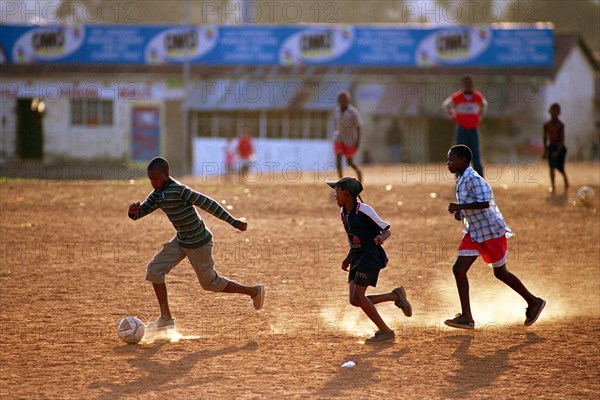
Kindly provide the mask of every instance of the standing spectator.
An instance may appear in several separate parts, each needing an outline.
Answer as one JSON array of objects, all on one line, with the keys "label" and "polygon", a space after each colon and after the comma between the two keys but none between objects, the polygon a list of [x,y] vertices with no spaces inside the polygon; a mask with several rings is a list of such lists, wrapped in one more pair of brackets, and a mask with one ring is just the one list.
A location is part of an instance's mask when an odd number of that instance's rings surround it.
[{"label": "standing spectator", "polygon": [[454,93],[443,102],[443,105],[452,120],[456,121],[455,138],[455,144],[463,144],[467,146],[471,149],[473,156],[472,161],[473,167],[480,176],[484,176],[480,150],[480,141],[478,127],[481,118],[487,108],[487,102],[482,93],[474,89],[473,80],[472,76],[468,74],[462,77],[463,89]]},{"label": "standing spectator", "polygon": [[351,96],[349,92],[345,91],[341,91],[338,95],[338,105],[334,113],[336,130],[334,132],[334,150],[336,157],[336,165],[339,177],[341,179],[343,175],[342,160],[342,156],[346,157],[347,164],[355,170],[357,175],[357,179],[362,182],[362,174],[360,170],[354,162],[353,158],[357,151],[360,143],[360,132],[362,121],[360,114],[357,108],[350,104]]},{"label": "standing spectator", "polygon": [[255,161],[256,157],[252,139],[252,137],[247,131],[243,131],[245,132],[240,136],[238,140],[237,151],[241,165],[241,169],[242,179],[246,178],[249,168],[251,162]]},{"label": "standing spectator", "polygon": [[223,173],[225,182],[230,182],[233,175],[234,177],[236,167],[235,165],[236,159],[237,145],[233,138],[232,134],[228,134],[226,143],[223,149],[224,153],[224,169]]},{"label": "standing spectator", "polygon": [[544,151],[543,159],[547,157],[549,162],[552,191],[555,194],[555,168],[563,175],[565,191],[569,188],[569,182],[564,167],[567,150],[564,143],[564,134],[565,128],[564,124],[558,117],[561,110],[559,103],[555,103],[550,106],[549,112],[552,118],[544,124],[543,129],[544,133],[543,137]]}]

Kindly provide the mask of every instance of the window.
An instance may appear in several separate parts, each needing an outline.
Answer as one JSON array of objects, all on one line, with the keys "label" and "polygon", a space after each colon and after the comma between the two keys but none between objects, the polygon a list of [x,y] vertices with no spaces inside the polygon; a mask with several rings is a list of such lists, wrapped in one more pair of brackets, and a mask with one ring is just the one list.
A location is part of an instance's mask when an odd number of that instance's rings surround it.
[{"label": "window", "polygon": [[267,130],[266,134],[267,138],[273,138],[278,139],[282,137],[283,133],[283,128],[282,123],[283,117],[282,112],[276,111],[270,111],[266,113],[267,123]]},{"label": "window", "polygon": [[71,103],[71,125],[91,126],[106,125],[113,125],[113,100],[73,100]]},{"label": "window", "polygon": [[298,139],[303,137],[302,132],[303,134],[303,113],[299,112],[290,112],[289,119],[289,139]]},{"label": "window", "polygon": [[218,122],[218,128],[217,137],[225,138],[229,136],[237,136],[237,118],[236,113],[230,112],[226,112],[217,114]]},{"label": "window", "polygon": [[224,138],[230,136],[236,137],[246,132],[255,137],[265,137],[271,139],[303,139],[322,140],[328,138],[330,127],[330,113],[326,111],[293,111],[270,110],[261,112],[253,111],[234,111],[196,112],[192,119],[193,123],[192,130],[193,135],[197,137],[207,137]]},{"label": "window", "polygon": [[213,118],[211,113],[196,113],[196,128],[195,135],[201,137],[212,137],[212,122]]},{"label": "window", "polygon": [[242,125],[242,132],[247,133],[254,137],[258,137],[260,132],[260,114],[257,112],[243,112],[239,114]]}]

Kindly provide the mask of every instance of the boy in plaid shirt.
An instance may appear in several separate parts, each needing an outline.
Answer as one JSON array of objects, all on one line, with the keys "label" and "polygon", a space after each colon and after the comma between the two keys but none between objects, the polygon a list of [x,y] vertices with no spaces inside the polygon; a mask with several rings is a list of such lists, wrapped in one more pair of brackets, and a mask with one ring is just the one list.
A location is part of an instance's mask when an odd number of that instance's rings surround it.
[{"label": "boy in plaid shirt", "polygon": [[537,320],[546,304],[544,300],[533,295],[514,274],[506,268],[507,246],[506,238],[511,236],[512,232],[505,222],[494,200],[493,193],[490,186],[470,165],[472,154],[471,150],[466,145],[455,145],[448,152],[448,168],[451,173],[457,174],[456,194],[458,203],[450,203],[448,208],[449,212],[454,214],[455,219],[463,222],[467,231],[458,247],[458,256],[453,268],[460,299],[462,312],[454,318],[446,320],[445,324],[454,328],[469,329],[474,329],[474,323],[470,308],[469,287],[467,272],[479,255],[493,267],[495,277],[502,281],[523,297],[527,303],[525,325],[529,326]]}]

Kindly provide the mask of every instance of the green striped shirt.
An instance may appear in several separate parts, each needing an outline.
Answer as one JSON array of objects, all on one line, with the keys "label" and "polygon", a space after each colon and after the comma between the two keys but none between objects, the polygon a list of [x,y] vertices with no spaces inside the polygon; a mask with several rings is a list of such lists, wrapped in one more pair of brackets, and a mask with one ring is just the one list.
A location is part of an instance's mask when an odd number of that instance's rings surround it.
[{"label": "green striped shirt", "polygon": [[177,240],[182,247],[189,248],[197,248],[209,242],[212,238],[212,234],[194,207],[196,206],[233,226],[235,219],[222,207],[214,200],[174,180],[170,177],[163,188],[150,193],[137,212],[129,217],[134,220],[144,217],[159,208],[163,210],[177,231]]}]

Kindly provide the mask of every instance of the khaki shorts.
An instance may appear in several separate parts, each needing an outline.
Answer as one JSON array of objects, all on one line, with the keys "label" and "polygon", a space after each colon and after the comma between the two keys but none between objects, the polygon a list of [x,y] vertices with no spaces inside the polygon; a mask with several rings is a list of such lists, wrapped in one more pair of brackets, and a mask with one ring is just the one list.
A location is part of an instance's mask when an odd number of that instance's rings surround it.
[{"label": "khaki shorts", "polygon": [[187,256],[194,270],[203,289],[215,292],[222,292],[226,286],[229,280],[218,275],[214,268],[214,262],[212,254],[213,245],[212,241],[198,248],[182,248],[175,237],[171,241],[164,244],[162,248],[147,265],[146,278],[149,282],[160,284],[165,283],[166,275]]}]

